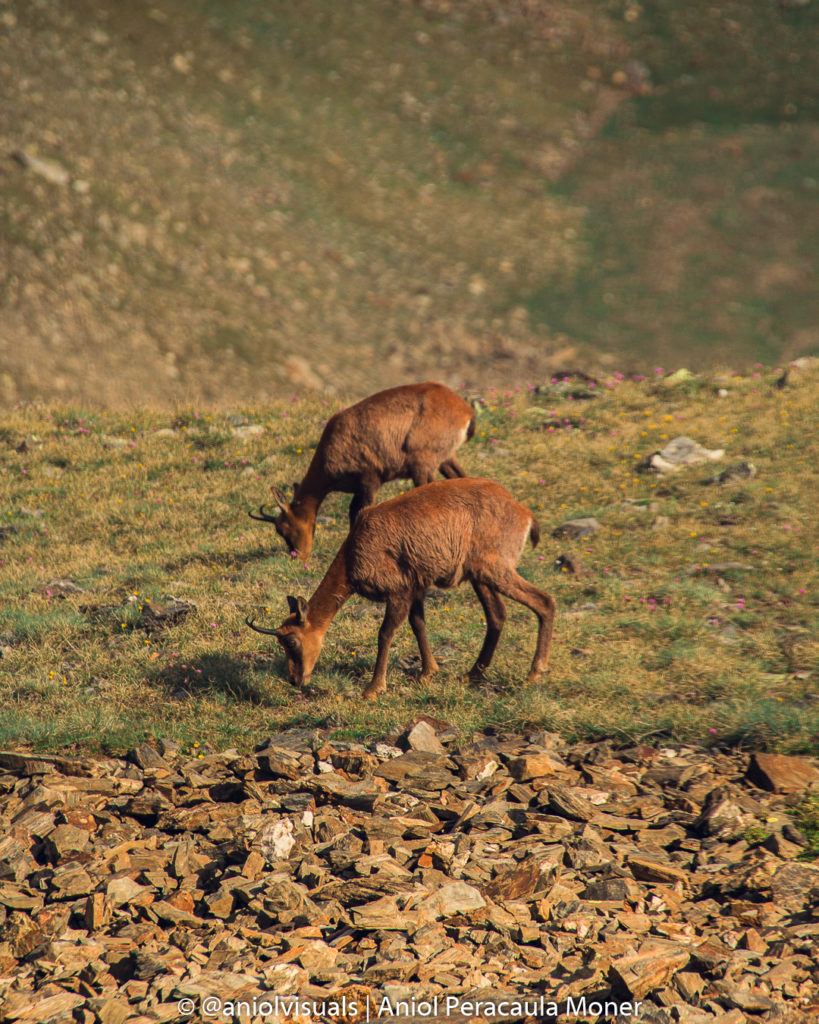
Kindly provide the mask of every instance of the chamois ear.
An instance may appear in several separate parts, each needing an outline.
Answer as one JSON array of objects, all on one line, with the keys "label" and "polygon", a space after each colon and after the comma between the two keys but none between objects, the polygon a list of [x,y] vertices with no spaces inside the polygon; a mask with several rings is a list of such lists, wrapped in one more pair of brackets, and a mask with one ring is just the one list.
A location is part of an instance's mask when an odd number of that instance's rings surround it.
[{"label": "chamois ear", "polygon": [[293,500],[295,500],[299,487],[299,481],[294,481],[292,485],[293,493]]},{"label": "chamois ear", "polygon": [[306,621],[307,603],[303,597],[288,596],[287,599],[290,611],[292,615],[296,616],[297,625],[304,625]]},{"label": "chamois ear", "polygon": [[283,513],[290,511],[290,505],[284,492],[278,487],[273,487],[273,496],[274,500]]}]

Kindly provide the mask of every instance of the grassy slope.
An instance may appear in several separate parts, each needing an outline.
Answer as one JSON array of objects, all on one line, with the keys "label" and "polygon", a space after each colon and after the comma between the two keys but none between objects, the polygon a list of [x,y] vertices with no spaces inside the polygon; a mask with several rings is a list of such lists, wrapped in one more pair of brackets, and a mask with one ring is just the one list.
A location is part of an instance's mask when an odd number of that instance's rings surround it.
[{"label": "grassy slope", "polygon": [[[309,356],[319,380],[364,388],[431,367],[462,377],[464,356],[501,366],[519,340],[527,342],[520,358],[545,363],[520,317],[495,316],[496,278],[539,279],[572,262],[572,246],[561,239],[578,216],[571,205],[551,197],[536,163],[539,152],[576,133],[572,121],[598,106],[600,90],[580,92],[584,66],[607,41],[603,18],[564,8],[535,32],[520,18],[498,25],[476,13],[439,17],[410,3],[312,4],[310,19],[288,4],[198,2],[154,6],[21,4],[12,38],[23,70],[9,81],[7,148],[19,146],[59,160],[90,187],[86,194],[54,187],[11,164],[3,170],[8,191],[6,300],[13,314],[6,336],[26,340],[27,366],[19,366],[13,342],[4,353],[19,395],[66,393],[111,404],[137,400],[140,390],[163,401],[191,394],[209,401],[272,393],[307,379],[299,367],[283,366],[288,358]],[[52,369],[47,379],[30,355],[39,347]]]},{"label": "grassy slope", "polygon": [[694,366],[787,358],[817,348],[814,289],[818,266],[815,169],[819,155],[812,53],[817,5],[677,4],[528,3],[526,18],[490,1],[472,4],[311,0],[309,17],[284,0],[171,0],[161,3],[11,2],[3,6],[0,39],[0,147],[58,160],[80,185],[57,186],[7,159],[0,166],[4,203],[0,216],[0,395],[120,406],[198,401],[213,407],[280,396],[290,387],[323,384],[361,393],[383,384],[430,375],[473,384],[536,379],[580,353],[636,367],[670,358]]},{"label": "grassy slope", "polygon": [[736,0],[713,4],[652,0],[644,5],[626,5],[625,13],[640,11],[625,27],[635,56],[645,63],[652,88],[617,110],[556,190],[582,207],[585,256],[571,281],[541,288],[523,299],[533,316],[573,337],[585,338],[597,349],[629,354],[634,366],[670,362],[702,367],[736,360],[736,355],[772,362],[818,348],[814,283],[819,247],[813,226],[819,213],[819,185],[816,175],[819,135],[819,84],[811,71],[819,10],[790,4],[749,6]]},{"label": "grassy slope", "polygon": [[[706,742],[718,740],[792,751],[811,749],[819,734],[816,688],[816,437],[812,427],[819,398],[817,370],[802,370],[780,391],[767,370],[726,378],[727,397],[717,398],[713,381],[701,377],[670,390],[657,381],[612,381],[588,402],[521,389],[487,394],[476,438],[461,452],[468,473],[493,476],[537,511],[545,539],[522,558],[522,573],[557,597],[559,608],[550,678],[536,687],[523,682],[535,639],[531,614],[513,605],[488,685],[475,691],[459,682],[481,643],[480,609],[469,587],[430,598],[428,621],[444,670],[436,681],[421,686],[403,671],[415,663],[414,642],[407,626],[394,644],[389,693],[374,706],[357,697],[371,673],[380,608],[357,600],[346,605],[330,632],[314,681],[319,695],[295,693],[282,677],[283,662],[272,644],[243,627],[248,612],[274,625],[284,614],[286,594],[311,594],[344,535],[345,500],[329,498],[310,566],[299,565],[280,549],[271,527],[249,521],[245,512],[270,495],[270,485],[299,477],[331,406],[309,398],[237,411],[265,429],[257,440],[240,440],[225,416],[205,411],[98,413],[53,406],[19,408],[3,421],[0,463],[8,510],[0,552],[0,708],[0,744],[53,749],[124,749],[143,736],[173,736],[187,744],[248,747],[279,727],[324,723],[353,736],[382,735],[420,710],[451,720],[467,731],[482,724],[543,725],[573,737],[606,735]],[[720,487],[704,486],[711,466],[660,478],[636,474],[635,463],[679,433],[727,451],[720,466],[751,458],[759,475]],[[164,634],[149,635],[139,628],[140,604],[168,595],[196,602],[197,612]],[[567,517],[596,515],[603,528],[590,542],[555,541],[550,531]],[[552,562],[560,551],[581,557],[589,572],[582,579],[554,572]],[[71,579],[87,592],[61,597],[54,579]],[[724,561],[743,565],[712,576],[708,566]],[[102,606],[96,618],[79,610],[82,605]]]}]

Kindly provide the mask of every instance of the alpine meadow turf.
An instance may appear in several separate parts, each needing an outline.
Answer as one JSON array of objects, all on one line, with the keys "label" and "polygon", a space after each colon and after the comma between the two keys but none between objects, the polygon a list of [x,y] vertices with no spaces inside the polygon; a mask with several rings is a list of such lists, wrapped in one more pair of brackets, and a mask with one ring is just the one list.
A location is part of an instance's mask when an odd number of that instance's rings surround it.
[{"label": "alpine meadow turf", "polygon": [[[309,692],[291,688],[276,643],[245,628],[245,616],[274,627],[286,616],[286,595],[311,595],[346,534],[348,496],[331,495],[322,507],[312,559],[305,565],[285,551],[271,526],[247,518],[279,486],[301,478],[326,419],[340,404],[338,399],[294,396],[280,403],[216,414],[205,409],[121,413],[21,404],[3,415],[0,425],[0,468],[5,496],[0,534],[0,745],[41,750],[124,751],[146,737],[170,737],[188,749],[249,748],[279,729],[320,726],[340,738],[382,737],[421,711],[449,721],[460,729],[544,727],[574,739],[608,736],[624,742],[726,744],[793,752],[815,750],[819,728],[819,699],[816,694],[817,493],[819,370],[810,365],[791,369],[783,388],[778,370],[759,367],[740,374],[625,379],[618,373],[595,383],[555,380],[477,394],[478,433],[458,454],[468,474],[494,478],[535,511],[544,539],[521,557],[520,572],[557,599],[558,609],[549,676],[536,686],[524,682],[537,634],[534,616],[509,601],[509,616],[488,680],[476,689],[461,681],[480,647],[484,628],[479,603],[470,587],[429,595],[426,620],[441,674],[420,684],[416,644],[407,624],[394,642],[386,694],[372,704],[359,696],[372,671],[382,607],[356,598],[344,607],[330,628]],[[726,454],[720,460],[665,476],[641,470],[643,459],[680,434]],[[601,529],[586,540],[555,539],[551,533],[562,521],[595,516]],[[715,473],[751,461],[757,473],[710,485]],[[383,487],[378,501],[398,492],[406,483]],[[575,573],[553,563],[566,555]]]}]

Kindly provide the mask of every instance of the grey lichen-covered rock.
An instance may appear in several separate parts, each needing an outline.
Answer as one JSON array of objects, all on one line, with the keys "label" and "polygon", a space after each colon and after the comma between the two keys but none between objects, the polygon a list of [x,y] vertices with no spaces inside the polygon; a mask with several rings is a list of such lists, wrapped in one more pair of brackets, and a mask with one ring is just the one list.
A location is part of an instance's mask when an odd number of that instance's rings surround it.
[{"label": "grey lichen-covered rock", "polygon": [[294,828],[291,818],[279,818],[265,827],[259,838],[261,853],[265,860],[271,863],[286,859],[290,854],[296,841],[293,835]]},{"label": "grey lichen-covered rock", "polygon": [[756,467],[748,461],[744,461],[725,468],[725,469],[711,478],[708,483],[714,485],[722,485],[733,481],[750,479],[756,476]]},{"label": "grey lichen-covered rock", "polygon": [[438,754],[443,754],[445,749],[432,726],[427,721],[419,721],[406,731],[398,741],[412,750],[423,751]]},{"label": "grey lichen-covered rock", "polygon": [[681,435],[669,442],[663,449],[648,456],[637,465],[637,469],[643,471],[651,471],[661,474],[668,474],[676,472],[682,469],[721,459],[725,453],[724,449],[709,450],[690,438]]},{"label": "grey lichen-covered rock", "polygon": [[564,537],[572,539],[582,539],[591,536],[596,533],[601,529],[600,523],[593,517],[586,517],[573,520],[568,520],[558,525],[552,532],[552,536],[559,538]]}]

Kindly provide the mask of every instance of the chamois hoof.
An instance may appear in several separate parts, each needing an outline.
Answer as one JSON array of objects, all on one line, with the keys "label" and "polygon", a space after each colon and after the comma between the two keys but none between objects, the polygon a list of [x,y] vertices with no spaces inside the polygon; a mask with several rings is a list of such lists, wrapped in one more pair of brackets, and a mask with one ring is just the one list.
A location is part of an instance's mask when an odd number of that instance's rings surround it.
[{"label": "chamois hoof", "polygon": [[420,673],[418,678],[420,682],[425,682],[433,679],[435,675],[439,672],[439,667],[436,663],[434,666],[427,670]]},{"label": "chamois hoof", "polygon": [[370,701],[377,699],[380,694],[386,692],[386,684],[379,686],[368,686],[362,693],[363,699]]}]

